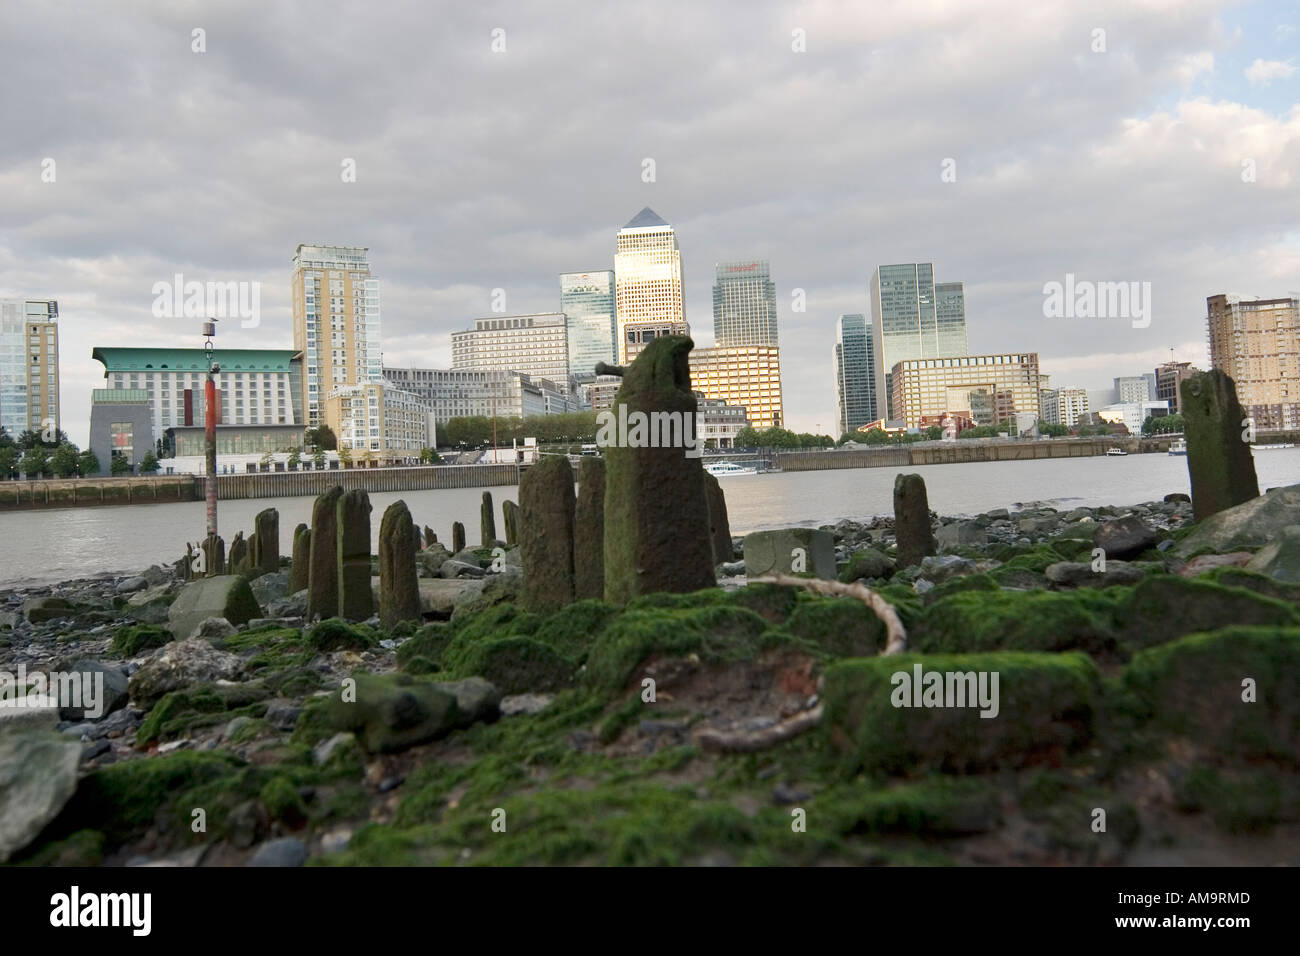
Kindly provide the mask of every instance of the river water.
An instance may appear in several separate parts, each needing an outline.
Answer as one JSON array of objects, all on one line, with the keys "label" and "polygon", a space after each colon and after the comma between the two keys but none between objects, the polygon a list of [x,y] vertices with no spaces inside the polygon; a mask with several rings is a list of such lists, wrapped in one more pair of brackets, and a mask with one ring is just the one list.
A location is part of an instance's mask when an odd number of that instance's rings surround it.
[{"label": "river water", "polygon": [[[133,572],[156,563],[173,562],[184,554],[186,541],[196,542],[204,535],[204,502],[189,502],[17,512],[0,515],[0,587],[56,582],[106,572]],[[1058,508],[1129,504],[1158,499],[1171,492],[1190,492],[1186,458],[1159,454],[934,465],[906,468],[925,478],[931,509],[946,515],[972,514],[1033,501],[1047,502]],[[861,519],[892,512],[892,487],[900,468],[862,468],[721,478],[733,534],[784,526],[830,524],[842,518]],[[470,543],[478,539],[481,489],[449,489],[372,494],[372,534],[376,539],[383,509],[400,498],[406,500],[418,524],[431,526],[442,542],[450,543],[452,521],[463,521]],[[313,497],[220,501],[219,526],[228,543],[236,531],[252,532],[254,514],[268,506],[279,509],[282,553],[290,552],[293,527],[310,519]],[[1255,460],[1261,489],[1300,483],[1300,448],[1256,451]],[[517,486],[493,487],[498,533],[502,533],[501,501],[517,498]]]}]

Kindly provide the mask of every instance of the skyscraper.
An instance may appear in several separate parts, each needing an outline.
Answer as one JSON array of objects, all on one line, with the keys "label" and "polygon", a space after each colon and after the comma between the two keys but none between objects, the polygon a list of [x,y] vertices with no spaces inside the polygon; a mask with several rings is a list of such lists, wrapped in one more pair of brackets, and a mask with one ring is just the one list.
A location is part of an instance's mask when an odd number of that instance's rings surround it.
[{"label": "skyscraper", "polygon": [[561,295],[561,311],[566,317],[570,373],[580,381],[589,382],[595,378],[594,368],[597,362],[617,363],[618,358],[615,346],[618,334],[616,316],[614,272],[609,270],[584,273],[566,273],[560,275]]},{"label": "skyscraper", "polygon": [[615,263],[618,358],[620,364],[627,364],[654,338],[670,334],[690,335],[689,327],[684,320],[680,255],[674,229],[647,206],[618,232]]},{"label": "skyscraper", "polygon": [[837,341],[834,347],[834,364],[836,381],[839,434],[854,433],[862,425],[882,417],[877,411],[877,398],[875,376],[875,358],[873,337],[863,314],[846,314],[839,317],[837,325]]},{"label": "skyscraper", "polygon": [[525,372],[535,380],[546,380],[568,395],[576,392],[570,376],[567,329],[564,313],[542,313],[477,319],[473,329],[452,333],[452,369],[495,369]]},{"label": "skyscraper", "polygon": [[715,345],[722,348],[753,345],[778,346],[775,287],[770,275],[769,263],[765,260],[743,260],[717,263],[713,291],[713,306]]},{"label": "skyscraper", "polygon": [[1155,374],[1115,377],[1114,382],[1114,401],[1118,403],[1143,402],[1156,399],[1154,384]]},{"label": "skyscraper", "polygon": [[892,368],[901,360],[961,356],[968,354],[963,285],[959,282],[934,284],[932,263],[909,263],[879,266],[871,277],[870,288],[875,336],[879,349],[875,374],[879,409],[887,419],[901,418],[893,409]]},{"label": "skyscraper", "polygon": [[0,299],[0,424],[14,441],[23,431],[30,430],[42,433],[44,440],[53,440],[60,425],[58,333],[58,304],[53,300]]},{"label": "skyscraper", "polygon": [[294,256],[292,286],[294,333],[294,347],[305,354],[307,424],[313,427],[321,423],[325,396],[338,386],[380,381],[383,372],[380,339],[380,309],[378,279],[371,277],[367,248],[300,244]]}]

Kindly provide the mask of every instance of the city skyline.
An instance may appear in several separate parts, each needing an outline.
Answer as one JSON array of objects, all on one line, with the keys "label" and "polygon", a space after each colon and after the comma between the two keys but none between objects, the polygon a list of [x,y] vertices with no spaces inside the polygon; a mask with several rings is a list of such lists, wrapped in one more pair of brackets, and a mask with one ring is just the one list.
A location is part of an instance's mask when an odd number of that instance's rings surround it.
[{"label": "city skyline", "polygon": [[[237,3],[207,16],[208,48],[192,53],[188,17],[163,8],[112,13],[93,8],[0,13],[0,62],[46,80],[20,98],[1,92],[14,134],[0,148],[6,207],[0,215],[0,297],[59,300],[62,428],[84,444],[91,392],[103,379],[84,342],[194,347],[201,342],[196,319],[150,316],[151,286],[179,272],[207,281],[261,282],[260,324],[220,323],[219,348],[283,348],[293,339],[288,254],[306,239],[369,245],[382,280],[385,364],[451,367],[450,334],[491,311],[493,290],[505,290],[508,315],[555,311],[557,274],[610,262],[612,230],[645,205],[671,219],[682,245],[685,316],[702,348],[711,344],[711,264],[743,254],[773,262],[788,425],[803,432],[835,420],[835,393],[825,369],[838,314],[869,313],[867,281],[877,263],[930,260],[964,281],[971,353],[1035,350],[1053,381],[1098,390],[1173,358],[1208,368],[1204,298],[1224,291],[1279,298],[1300,287],[1300,203],[1291,156],[1300,140],[1295,75],[1267,67],[1292,57],[1286,7],[1194,2],[1174,21],[1155,8],[1054,9],[1049,19],[987,30],[1017,8],[901,5],[889,16],[846,9],[794,13],[780,5],[757,4],[741,23],[683,5],[624,34],[603,21],[501,9],[508,51],[495,55],[481,12],[450,11],[435,34],[420,26],[417,8],[397,6],[362,37],[298,36],[284,14]],[[1113,319],[1045,319],[1042,286],[1071,274],[1095,281],[1151,281],[1155,320],[1144,330]],[[611,118],[598,142],[576,150],[571,128],[548,119],[559,102],[582,102]],[[667,44],[678,58],[650,96],[636,96],[617,81],[631,72],[662,75],[654,51]],[[601,50],[582,73],[536,83],[538,61]],[[908,128],[908,136],[847,135],[832,102],[861,102],[860,129]],[[413,56],[447,65],[404,84],[387,83],[390,65]],[[58,48],[84,69],[43,73],[40,50]],[[939,32],[951,46],[944,62],[917,57]],[[375,110],[364,78],[383,80],[388,105]],[[722,69],[716,37],[726,34],[733,59]],[[807,31],[806,53],[790,49],[793,28]],[[1107,50],[1094,52],[1092,32],[1106,26]],[[459,77],[455,98],[436,95],[450,76]],[[771,148],[745,150],[760,132]],[[193,126],[194,109],[216,121]],[[292,49],[267,39],[295,35]]]}]

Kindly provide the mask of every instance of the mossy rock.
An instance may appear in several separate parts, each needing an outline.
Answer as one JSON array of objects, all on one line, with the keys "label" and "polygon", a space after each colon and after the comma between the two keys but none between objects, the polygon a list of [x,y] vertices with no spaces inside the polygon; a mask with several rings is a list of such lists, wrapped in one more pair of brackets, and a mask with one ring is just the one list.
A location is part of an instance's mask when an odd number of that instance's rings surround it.
[{"label": "mossy rock", "polygon": [[744,587],[727,593],[727,601],[735,606],[745,608],[756,613],[772,624],[784,624],[795,607],[798,595],[795,588],[765,583],[751,583]]},{"label": "mossy rock", "polygon": [[30,850],[20,859],[13,861],[13,865],[47,867],[86,867],[99,866],[102,862],[105,838],[102,832],[86,829],[77,831],[64,839],[47,842]]},{"label": "mossy rock", "polygon": [[1048,544],[1041,544],[1028,549],[1016,548],[999,552],[994,555],[1003,562],[1001,569],[1027,571],[1042,574],[1048,566],[1061,560],[1061,554]]},{"label": "mossy rock", "polygon": [[1291,605],[1244,588],[1228,587],[1209,581],[1166,575],[1145,578],[1127,592],[1115,609],[1116,626],[1123,644],[1135,651],[1158,645],[1189,634],[1239,625],[1264,625],[1282,627],[1300,625],[1300,616]]},{"label": "mossy rock", "polygon": [[983,833],[997,828],[1002,822],[1000,794],[988,780],[937,775],[928,779],[881,788],[864,781],[838,786],[818,796],[814,812],[830,816],[829,826],[842,834],[888,834],[901,833],[922,836],[949,837]]},{"label": "mossy rock", "polygon": [[516,636],[497,639],[478,640],[465,646],[456,654],[449,653],[444,661],[441,676],[453,679],[481,675],[503,694],[556,691],[570,685],[577,665],[548,645],[529,637]]},{"label": "mossy rock", "polygon": [[321,621],[304,632],[305,644],[319,652],[328,652],[344,650],[366,651],[378,645],[378,638],[370,628],[363,624],[350,623],[338,618],[330,618]]},{"label": "mossy rock", "polygon": [[949,595],[930,606],[909,634],[909,646],[917,651],[954,653],[1004,650],[1031,651],[1051,651],[1082,650],[1100,657],[1116,653],[1117,643],[1112,623],[1115,600],[1106,592],[1081,589],[1069,592],[1027,591],[966,592]]},{"label": "mossy rock", "polygon": [[272,820],[280,821],[295,829],[307,820],[307,809],[296,785],[285,776],[275,776],[262,787],[259,797]]},{"label": "mossy rock", "polygon": [[[826,711],[821,730],[842,772],[910,773],[929,769],[962,773],[1058,761],[1091,741],[1101,676],[1089,656],[1076,652],[1049,654],[998,652],[985,654],[939,655],[905,654],[837,662],[826,667],[823,695]],[[992,690],[992,675],[998,675],[997,716],[981,718],[979,706],[897,707],[894,702],[909,699],[902,677],[912,682],[918,664],[924,673],[939,672],[955,689],[963,683],[950,675],[986,674],[986,689]]]},{"label": "mossy rock", "polygon": [[885,647],[885,626],[872,610],[856,599],[842,598],[813,598],[799,601],[785,626],[792,634],[825,650],[833,657],[857,657],[874,656]]},{"label": "mossy rock", "polygon": [[169,740],[185,736],[197,729],[226,722],[237,716],[262,717],[266,710],[266,699],[271,695],[264,686],[255,682],[226,685],[205,684],[167,693],[156,703],[138,729],[135,738],[138,747],[150,742]]},{"label": "mossy rock", "polygon": [[398,665],[401,669],[410,673],[428,673],[439,668],[442,656],[455,634],[453,626],[447,622],[435,622],[421,627],[407,640],[398,646],[395,654]]},{"label": "mossy rock", "polygon": [[[1124,670],[1124,685],[1155,729],[1190,740],[1195,746],[1222,761],[1272,760],[1290,767],[1300,766],[1300,628],[1232,627],[1208,633],[1194,634],[1138,653]],[[1245,680],[1254,681],[1255,702],[1243,701]]]},{"label": "mossy rock", "polygon": [[161,647],[172,640],[171,633],[165,628],[159,626],[143,624],[118,627],[109,645],[110,651],[124,657],[133,657],[145,650]]},{"label": "mossy rock", "polygon": [[580,665],[585,661],[591,646],[608,623],[620,613],[620,609],[599,599],[585,599],[570,604],[549,616],[534,632],[535,639],[551,648],[559,655]]},{"label": "mossy rock", "polygon": [[590,649],[583,680],[592,688],[606,692],[616,691],[626,684],[639,664],[654,654],[679,656],[697,652],[702,660],[727,661],[753,658],[765,645],[761,639],[769,624],[756,613],[745,608],[721,605],[671,610],[642,608],[628,610],[610,622]]},{"label": "mossy rock", "polygon": [[869,547],[852,554],[846,567],[840,572],[839,580],[845,584],[861,579],[884,579],[892,575],[896,567],[896,561],[882,550]]},{"label": "mossy rock", "polygon": [[300,713],[293,739],[294,743],[316,743],[339,731],[352,732],[369,753],[394,753],[444,736],[463,724],[455,695],[428,682],[403,674],[375,675],[359,672],[352,676],[355,687],[349,686],[314,701]]},{"label": "mossy rock", "polygon": [[1221,829],[1233,834],[1266,833],[1277,823],[1300,821],[1300,777],[1294,774],[1281,775],[1273,768],[1216,768],[1196,765],[1175,782],[1174,795],[1179,809],[1185,812],[1206,812]]},{"label": "mossy rock", "polygon": [[1198,575],[1194,580],[1211,582],[1227,587],[1243,588],[1265,596],[1300,605],[1300,585],[1284,582],[1240,567],[1222,566]]},{"label": "mossy rock", "polygon": [[154,823],[160,812],[170,809],[172,826],[184,836],[190,833],[190,815],[193,808],[200,807],[207,811],[209,825],[219,821],[215,804],[194,801],[194,791],[216,783],[216,791],[229,790],[230,781],[242,765],[234,757],[224,753],[181,750],[164,756],[125,760],[94,771],[81,780],[75,793],[56,822],[67,830],[94,829],[104,833],[107,847],[114,848],[137,836]]},{"label": "mossy rock", "polygon": [[1094,547],[1091,534],[1085,539],[1071,536],[1054,538],[1049,542],[1049,547],[1063,559],[1069,561],[1079,560],[1081,555],[1090,554]]},{"label": "mossy rock", "polygon": [[455,632],[455,642],[461,644],[478,640],[520,635],[531,636],[546,618],[537,614],[525,611],[512,604],[501,603],[471,615],[461,615],[453,613],[452,622]]},{"label": "mossy rock", "polygon": [[[1048,848],[1057,853],[1064,853],[1071,862],[1089,865],[1120,863],[1141,834],[1140,818],[1134,805],[1124,798],[1065,772],[1052,770],[1038,770],[1025,775],[1016,782],[1016,798],[1025,819],[1041,827]],[[1097,833],[1092,827],[1097,809],[1105,811],[1105,830]]]},{"label": "mossy rock", "polygon": [[246,656],[245,672],[254,676],[263,676],[287,670],[300,670],[310,663],[318,654],[317,649],[310,644],[303,632],[297,629],[268,625],[261,628],[232,635],[214,643],[221,649]]},{"label": "mossy rock", "polygon": [[952,594],[973,591],[993,592],[1000,590],[1000,586],[991,574],[981,572],[952,578],[943,582],[921,595],[921,602],[923,606],[928,606]]}]

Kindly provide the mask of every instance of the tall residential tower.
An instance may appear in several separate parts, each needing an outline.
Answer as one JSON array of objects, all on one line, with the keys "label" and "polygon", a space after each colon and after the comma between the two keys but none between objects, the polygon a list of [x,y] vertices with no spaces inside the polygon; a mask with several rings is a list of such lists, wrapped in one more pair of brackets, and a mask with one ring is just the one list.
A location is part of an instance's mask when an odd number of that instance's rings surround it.
[{"label": "tall residential tower", "polygon": [[[1291,429],[1300,427],[1300,296],[1253,301],[1221,294],[1207,298],[1207,320],[1212,367],[1221,369],[1234,380],[1240,405],[1258,429]],[[1181,380],[1176,362],[1158,368],[1158,399],[1165,396],[1164,387],[1172,391]]]},{"label": "tall residential tower", "polygon": [[292,294],[294,349],[304,352],[306,383],[305,412],[308,425],[314,427],[322,422],[325,399],[334,388],[381,380],[380,309],[378,279],[371,277],[367,248],[300,244],[293,258]]},{"label": "tall residential tower", "polygon": [[43,440],[53,440],[60,426],[58,334],[58,306],[55,300],[0,299],[0,424],[12,440],[17,440],[23,431],[31,430],[43,434]]}]

